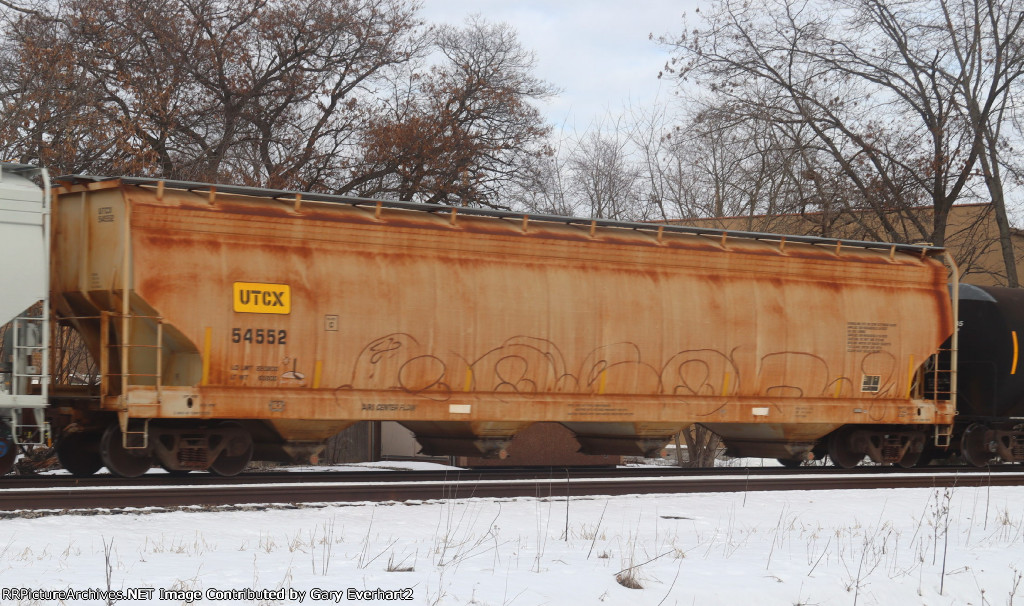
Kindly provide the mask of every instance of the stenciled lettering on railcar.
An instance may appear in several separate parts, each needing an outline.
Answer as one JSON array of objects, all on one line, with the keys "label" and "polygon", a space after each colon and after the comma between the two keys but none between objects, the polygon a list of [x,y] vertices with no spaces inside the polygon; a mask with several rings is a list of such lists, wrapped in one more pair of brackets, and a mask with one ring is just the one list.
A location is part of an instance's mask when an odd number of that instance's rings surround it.
[{"label": "stenciled lettering on railcar", "polygon": [[378,411],[381,412],[411,412],[416,410],[416,404],[400,403],[375,403],[363,402],[360,409],[364,412]]},{"label": "stenciled lettering on railcar", "polygon": [[846,352],[851,353],[875,353],[892,346],[890,335],[890,329],[896,327],[896,323],[872,322],[847,322],[847,345]]},{"label": "stenciled lettering on railcar", "polygon": [[232,343],[250,343],[260,345],[264,344],[271,345],[287,345],[287,330],[283,329],[258,329],[235,327],[232,328],[231,339]]},{"label": "stenciled lettering on railcar", "polygon": [[605,403],[585,403],[581,404],[571,404],[570,416],[599,416],[630,417],[635,416],[635,412],[630,409],[631,408]]},{"label": "stenciled lettering on railcar", "polygon": [[286,315],[290,313],[291,302],[290,291],[290,286],[286,284],[235,282],[233,286],[233,311],[241,313],[276,314]]}]

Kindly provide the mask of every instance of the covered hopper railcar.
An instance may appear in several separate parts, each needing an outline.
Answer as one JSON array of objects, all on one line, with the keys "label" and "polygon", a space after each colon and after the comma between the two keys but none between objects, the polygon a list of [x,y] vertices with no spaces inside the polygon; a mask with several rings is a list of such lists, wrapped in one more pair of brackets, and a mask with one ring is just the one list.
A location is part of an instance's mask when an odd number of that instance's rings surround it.
[{"label": "covered hopper railcar", "polygon": [[933,360],[955,325],[942,249],[930,247],[877,244],[549,217],[145,179],[68,178],[55,194],[51,293],[56,314],[79,331],[100,367],[96,391],[65,397],[53,416],[62,436],[58,447],[62,463],[81,474],[103,466],[130,477],[157,463],[171,470],[209,469],[222,474],[238,473],[250,459],[298,460],[315,453],[329,436],[359,421],[396,421],[412,430],[426,453],[498,456],[515,433],[534,422],[559,422],[572,431],[584,453],[651,454],[690,424],[702,423],[722,436],[731,454],[801,461],[827,450],[838,463],[851,466],[866,455],[878,461],[912,466],[931,442],[945,443],[953,432],[955,403],[949,391],[949,366]]},{"label": "covered hopper railcar", "polygon": [[49,352],[47,276],[49,223],[49,179],[46,171],[33,166],[0,162],[0,255],[4,288],[0,288],[0,324],[5,324],[0,347],[0,475],[7,473],[14,465],[18,445],[43,444],[48,440],[45,412],[48,401]]}]

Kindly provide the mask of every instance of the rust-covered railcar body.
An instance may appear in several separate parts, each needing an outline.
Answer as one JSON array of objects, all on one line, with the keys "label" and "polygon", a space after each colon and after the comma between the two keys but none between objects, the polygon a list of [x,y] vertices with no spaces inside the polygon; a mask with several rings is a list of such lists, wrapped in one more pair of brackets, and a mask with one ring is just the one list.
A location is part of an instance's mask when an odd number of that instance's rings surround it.
[{"label": "rust-covered railcar body", "polygon": [[[954,403],[921,390],[923,366],[952,332],[953,319],[941,249],[802,239],[499,213],[142,179],[68,180],[55,198],[52,287],[56,312],[78,327],[101,366],[100,398],[73,411],[83,442],[100,440],[100,450],[127,474],[153,456],[168,469],[215,468],[230,474],[242,459],[310,455],[324,439],[358,420],[394,420],[413,430],[427,454],[497,455],[516,432],[536,421],[558,421],[574,432],[584,452],[628,454],[654,451],[691,423],[705,424],[724,438],[732,453],[800,460],[840,426],[888,427],[867,437],[898,436],[898,460],[919,447],[923,433],[953,424]],[[121,434],[101,438],[89,431],[109,422],[117,412]]]}]

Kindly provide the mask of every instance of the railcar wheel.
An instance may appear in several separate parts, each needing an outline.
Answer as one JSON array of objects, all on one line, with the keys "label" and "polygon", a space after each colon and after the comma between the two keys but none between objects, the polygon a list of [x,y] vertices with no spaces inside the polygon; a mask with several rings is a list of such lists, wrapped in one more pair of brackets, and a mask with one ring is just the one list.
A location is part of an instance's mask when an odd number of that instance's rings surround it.
[{"label": "railcar wheel", "polygon": [[794,469],[798,468],[802,465],[803,461],[797,459],[793,459],[777,458],[778,462],[785,468]]},{"label": "railcar wheel", "polygon": [[833,433],[828,440],[828,454],[834,466],[844,469],[849,469],[857,466],[863,459],[865,455],[863,451],[859,451],[855,449],[852,441],[853,431],[849,429],[840,429]]},{"label": "railcar wheel", "polygon": [[132,478],[143,475],[152,465],[152,457],[148,454],[132,452],[136,449],[125,449],[122,442],[122,432],[116,424],[107,427],[100,441],[100,453],[102,461],[110,472],[121,477]]},{"label": "railcar wheel", "polygon": [[0,476],[5,475],[13,469],[17,453],[17,448],[7,431],[5,426],[0,425]]},{"label": "railcar wheel", "polygon": [[250,434],[237,423],[233,422],[224,422],[218,427],[227,431],[225,438],[227,442],[224,449],[208,469],[211,473],[221,476],[233,476],[239,474],[250,462],[253,452],[253,442]]},{"label": "railcar wheel", "polygon": [[56,447],[57,458],[62,467],[77,477],[87,477],[93,475],[104,465],[99,450],[100,435],[91,433],[77,432],[63,435],[57,442]]},{"label": "railcar wheel", "polygon": [[965,431],[961,440],[961,453],[963,457],[967,462],[976,467],[987,467],[994,456],[988,447],[986,436],[988,429],[985,425],[975,423],[969,426]]}]

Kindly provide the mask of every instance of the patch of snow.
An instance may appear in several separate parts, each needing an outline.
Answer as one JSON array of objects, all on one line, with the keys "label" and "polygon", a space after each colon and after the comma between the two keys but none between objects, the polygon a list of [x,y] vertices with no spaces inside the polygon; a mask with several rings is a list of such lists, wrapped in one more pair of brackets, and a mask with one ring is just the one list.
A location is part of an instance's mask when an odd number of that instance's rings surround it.
[{"label": "patch of snow", "polygon": [[[1024,599],[1024,487],[959,488],[729,493],[572,498],[467,499],[289,508],[200,510],[4,519],[0,525],[0,603],[19,606],[59,604],[58,595],[26,595],[19,590],[106,590],[109,573],[110,589],[153,588],[150,600],[122,600],[118,603],[178,604],[198,595],[197,604],[294,604],[308,604],[357,603],[356,597],[383,598],[363,603],[465,605],[614,604],[644,605],[811,604],[905,605],[910,604],[1007,604]],[[63,603],[106,603],[95,593],[92,600],[66,599]]]}]

